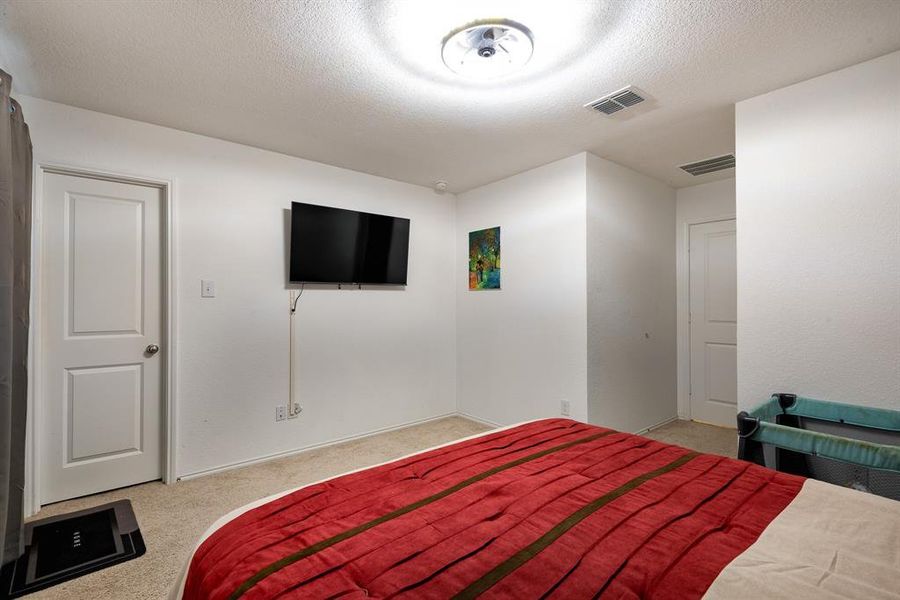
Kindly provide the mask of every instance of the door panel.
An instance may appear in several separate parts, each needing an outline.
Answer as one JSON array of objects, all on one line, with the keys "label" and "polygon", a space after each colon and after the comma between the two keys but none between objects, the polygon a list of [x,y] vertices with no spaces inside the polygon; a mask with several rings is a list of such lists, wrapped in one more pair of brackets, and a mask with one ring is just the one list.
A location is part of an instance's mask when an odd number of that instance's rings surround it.
[{"label": "door panel", "polygon": [[736,353],[736,232],[734,220],[690,226],[690,326],[691,352],[691,418],[695,420],[734,428],[737,408]]},{"label": "door panel", "polygon": [[705,277],[705,300],[706,318],[708,322],[723,323],[731,325],[736,324],[736,240],[734,231],[726,232],[705,233],[705,246],[700,250],[706,254],[705,263],[706,270]]},{"label": "door panel", "polygon": [[69,269],[71,335],[125,334],[140,334],[143,311],[143,215],[144,203],[120,198],[106,198],[69,193],[68,202],[69,242],[66,249]]},{"label": "door panel", "polygon": [[142,409],[142,364],[109,367],[99,367],[67,370],[69,381],[67,400],[68,426],[63,429],[69,440],[67,466],[78,461],[119,456],[125,453],[141,452],[141,437],[143,420]]},{"label": "door panel", "polygon": [[[48,503],[161,478],[162,472],[162,368],[165,351],[162,342],[162,197],[159,188],[50,173],[44,175],[42,326],[44,365],[41,491],[41,503]],[[156,355],[145,351],[151,343],[163,347]]]},{"label": "door panel", "polygon": [[[729,405],[731,411],[735,411],[737,401],[736,394],[737,390],[736,371],[736,345],[730,344],[711,343],[707,342],[706,346],[705,383],[706,401]],[[729,426],[734,425],[730,421]]]}]

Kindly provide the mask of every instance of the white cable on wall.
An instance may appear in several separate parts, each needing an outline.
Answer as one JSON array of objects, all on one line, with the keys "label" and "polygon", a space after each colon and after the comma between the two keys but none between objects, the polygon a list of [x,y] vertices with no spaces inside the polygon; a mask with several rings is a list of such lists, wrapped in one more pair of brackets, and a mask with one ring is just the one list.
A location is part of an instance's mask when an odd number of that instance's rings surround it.
[{"label": "white cable on wall", "polygon": [[295,328],[295,318],[297,304],[303,292],[303,284],[295,298],[293,290],[289,292],[290,303],[289,320],[289,397],[287,415],[289,419],[298,416],[303,410],[299,402],[295,402],[295,375],[294,354]]}]

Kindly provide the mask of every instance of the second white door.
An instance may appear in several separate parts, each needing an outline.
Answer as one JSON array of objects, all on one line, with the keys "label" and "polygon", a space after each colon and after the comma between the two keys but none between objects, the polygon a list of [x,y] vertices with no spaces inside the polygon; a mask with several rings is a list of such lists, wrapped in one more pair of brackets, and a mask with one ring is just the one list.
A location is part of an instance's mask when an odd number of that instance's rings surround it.
[{"label": "second white door", "polygon": [[736,229],[734,219],[690,226],[690,355],[691,419],[721,426],[735,427],[737,408],[736,341]]},{"label": "second white door", "polygon": [[162,335],[162,190],[153,187],[61,174],[44,174],[42,249],[42,310],[43,390],[41,498],[43,504],[161,478],[163,462],[162,409],[163,342]]}]

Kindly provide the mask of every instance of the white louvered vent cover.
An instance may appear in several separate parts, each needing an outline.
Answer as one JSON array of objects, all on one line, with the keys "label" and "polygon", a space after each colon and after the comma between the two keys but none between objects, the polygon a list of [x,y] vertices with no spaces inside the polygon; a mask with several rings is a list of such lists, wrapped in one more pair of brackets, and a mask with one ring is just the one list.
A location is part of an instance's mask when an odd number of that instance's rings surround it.
[{"label": "white louvered vent cover", "polygon": [[728,154],[680,166],[681,169],[694,176],[697,176],[723,170],[734,168],[736,163],[734,154]]},{"label": "white louvered vent cover", "polygon": [[611,115],[617,112],[642,102],[646,99],[633,88],[629,86],[600,98],[585,105],[585,107],[602,113],[607,115]]}]

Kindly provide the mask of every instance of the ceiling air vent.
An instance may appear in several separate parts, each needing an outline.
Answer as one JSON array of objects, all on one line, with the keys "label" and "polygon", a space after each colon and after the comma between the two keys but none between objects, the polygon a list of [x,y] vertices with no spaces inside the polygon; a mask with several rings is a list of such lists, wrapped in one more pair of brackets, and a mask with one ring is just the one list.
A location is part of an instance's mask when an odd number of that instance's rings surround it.
[{"label": "ceiling air vent", "polygon": [[694,176],[702,175],[722,170],[730,169],[735,167],[735,156],[732,154],[728,154],[680,166],[681,169]]},{"label": "ceiling air vent", "polygon": [[646,99],[633,88],[629,86],[625,88],[604,96],[599,99],[585,105],[586,108],[592,109],[607,115],[611,115],[617,112],[642,102]]}]

